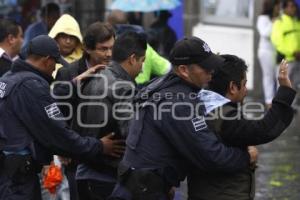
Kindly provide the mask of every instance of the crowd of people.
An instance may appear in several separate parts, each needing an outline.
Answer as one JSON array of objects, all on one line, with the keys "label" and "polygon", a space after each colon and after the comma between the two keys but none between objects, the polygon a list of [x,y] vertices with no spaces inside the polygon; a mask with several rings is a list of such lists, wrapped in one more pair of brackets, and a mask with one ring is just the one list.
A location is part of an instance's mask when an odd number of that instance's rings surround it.
[{"label": "crowd of people", "polygon": [[[236,55],[215,55],[206,42],[197,37],[185,37],[177,41],[172,37],[159,36],[159,40],[149,40],[152,31],[148,32],[139,26],[129,24],[125,13],[118,11],[112,11],[105,22],[94,22],[87,27],[83,34],[76,19],[68,14],[59,15],[59,7],[52,3],[47,4],[42,10],[42,20],[32,25],[25,31],[24,40],[21,26],[10,20],[0,19],[0,184],[0,199],[18,199],[39,200],[43,199],[100,200],[173,200],[175,188],[186,179],[188,186],[188,199],[193,200],[229,200],[242,199],[253,200],[255,195],[255,180],[254,176],[258,153],[255,145],[268,143],[280,136],[293,120],[294,112],[292,106],[296,93],[298,61],[300,49],[300,22],[296,17],[296,3],[292,0],[281,1],[284,13],[279,17],[280,2],[265,0],[262,14],[258,19],[257,25],[261,38],[258,53],[264,77],[265,99],[268,109],[263,118],[252,120],[245,118],[241,106],[247,94],[247,66],[244,61]],[[54,162],[63,177],[54,183],[49,193],[45,188],[45,177],[55,177],[50,169]],[[153,24],[152,29],[158,28],[160,35],[169,15],[163,12],[160,21]],[[275,55],[282,58],[276,65]],[[273,83],[277,76],[278,88]],[[165,47],[161,44],[168,39]]]}]

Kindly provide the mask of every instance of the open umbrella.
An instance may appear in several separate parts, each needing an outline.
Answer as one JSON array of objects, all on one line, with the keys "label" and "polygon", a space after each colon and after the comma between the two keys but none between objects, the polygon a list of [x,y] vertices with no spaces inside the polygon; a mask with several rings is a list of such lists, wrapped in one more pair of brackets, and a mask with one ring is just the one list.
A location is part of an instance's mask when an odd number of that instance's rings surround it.
[{"label": "open umbrella", "polygon": [[115,9],[121,10],[125,12],[149,12],[161,10],[170,10],[175,8],[180,5],[180,1],[178,0],[116,0],[111,4],[110,9],[114,10]]}]

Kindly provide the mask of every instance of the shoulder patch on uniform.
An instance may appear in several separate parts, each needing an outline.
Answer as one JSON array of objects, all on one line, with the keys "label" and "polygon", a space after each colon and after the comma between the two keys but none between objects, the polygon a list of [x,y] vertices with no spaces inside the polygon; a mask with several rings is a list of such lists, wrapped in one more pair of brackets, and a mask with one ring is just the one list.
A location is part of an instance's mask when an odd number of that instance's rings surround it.
[{"label": "shoulder patch on uniform", "polygon": [[200,117],[196,117],[191,120],[191,121],[196,132],[199,131],[200,131],[207,128],[207,124],[206,124],[204,116],[198,116]]},{"label": "shoulder patch on uniform", "polygon": [[6,90],[6,86],[7,84],[3,82],[0,82],[0,98],[3,98],[5,94]]},{"label": "shoulder patch on uniform", "polygon": [[56,119],[57,116],[61,114],[59,113],[61,113],[59,108],[58,107],[56,103],[53,103],[45,107],[44,108],[49,118],[54,119]]}]

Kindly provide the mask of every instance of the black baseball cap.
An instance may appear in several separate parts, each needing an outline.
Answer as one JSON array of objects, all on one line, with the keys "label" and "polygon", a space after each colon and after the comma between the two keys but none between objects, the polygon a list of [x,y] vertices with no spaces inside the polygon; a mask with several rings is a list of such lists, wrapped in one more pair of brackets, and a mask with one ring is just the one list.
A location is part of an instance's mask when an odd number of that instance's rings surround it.
[{"label": "black baseball cap", "polygon": [[60,64],[64,65],[67,63],[61,56],[59,49],[59,47],[55,40],[47,35],[41,35],[36,37],[31,40],[28,46],[27,53],[27,55],[31,55],[32,54],[42,56],[49,56],[55,59],[56,63],[60,63]]},{"label": "black baseball cap", "polygon": [[213,70],[219,67],[224,64],[225,59],[220,56],[213,53],[207,43],[200,39],[201,38],[193,37],[185,37],[175,43],[173,49],[171,50],[169,58],[171,63],[176,66],[181,65],[195,64],[199,64],[202,68],[209,70]]}]

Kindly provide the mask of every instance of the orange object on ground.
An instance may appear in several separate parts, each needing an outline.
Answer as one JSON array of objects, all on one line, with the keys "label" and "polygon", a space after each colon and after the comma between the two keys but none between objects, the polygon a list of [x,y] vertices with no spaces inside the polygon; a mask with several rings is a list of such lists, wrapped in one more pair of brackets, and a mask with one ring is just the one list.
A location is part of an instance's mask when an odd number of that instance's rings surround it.
[{"label": "orange object on ground", "polygon": [[55,194],[56,193],[56,189],[58,185],[62,182],[63,178],[61,170],[61,168],[57,166],[52,163],[51,164],[49,168],[47,173],[44,178],[43,183],[44,188],[48,189],[48,190],[51,194]]}]

